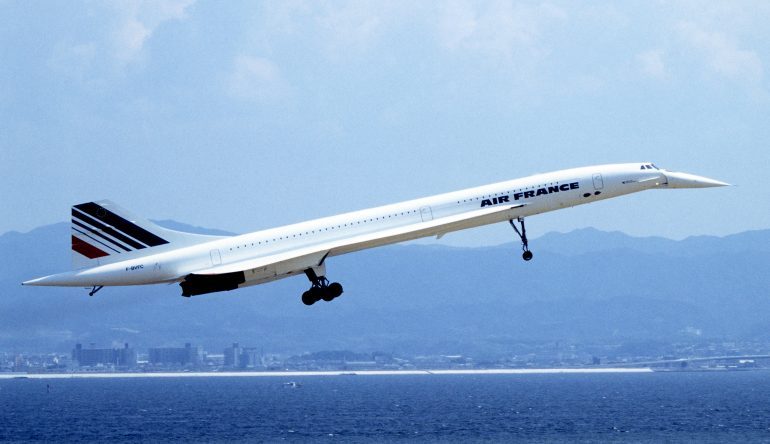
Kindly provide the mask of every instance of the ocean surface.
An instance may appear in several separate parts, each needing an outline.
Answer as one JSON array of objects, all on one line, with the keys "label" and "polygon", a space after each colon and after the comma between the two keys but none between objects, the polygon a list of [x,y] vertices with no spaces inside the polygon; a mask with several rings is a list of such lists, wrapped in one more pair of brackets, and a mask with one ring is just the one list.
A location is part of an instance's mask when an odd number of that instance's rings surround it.
[{"label": "ocean surface", "polygon": [[[770,442],[770,371],[739,372],[696,372],[627,374],[435,375],[346,376],[99,379],[24,379],[0,380],[0,441],[5,442],[333,442],[594,442],[601,441]],[[285,384],[294,380],[298,387]]]}]

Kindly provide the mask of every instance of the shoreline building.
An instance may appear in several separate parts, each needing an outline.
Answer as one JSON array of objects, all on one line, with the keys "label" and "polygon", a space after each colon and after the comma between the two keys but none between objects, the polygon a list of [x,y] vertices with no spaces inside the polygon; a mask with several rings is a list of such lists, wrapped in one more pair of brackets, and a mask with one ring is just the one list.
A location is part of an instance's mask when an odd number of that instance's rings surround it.
[{"label": "shoreline building", "polygon": [[264,368],[263,360],[261,351],[255,347],[242,347],[237,343],[233,343],[232,346],[224,349],[224,366],[228,368],[239,369],[253,369]]},{"label": "shoreline building", "polygon": [[92,343],[91,348],[83,348],[82,344],[78,343],[72,353],[72,357],[79,367],[100,367],[133,368],[137,366],[137,355],[135,350],[129,347],[129,343],[125,343],[123,348],[94,348]]},{"label": "shoreline building", "polygon": [[239,368],[241,363],[241,358],[242,350],[238,343],[233,343],[231,347],[224,348],[224,366],[232,368]]},{"label": "shoreline building", "polygon": [[203,352],[200,346],[193,347],[190,343],[186,343],[184,347],[164,347],[150,348],[148,354],[149,364],[156,366],[191,366],[196,367],[200,366],[203,361]]}]

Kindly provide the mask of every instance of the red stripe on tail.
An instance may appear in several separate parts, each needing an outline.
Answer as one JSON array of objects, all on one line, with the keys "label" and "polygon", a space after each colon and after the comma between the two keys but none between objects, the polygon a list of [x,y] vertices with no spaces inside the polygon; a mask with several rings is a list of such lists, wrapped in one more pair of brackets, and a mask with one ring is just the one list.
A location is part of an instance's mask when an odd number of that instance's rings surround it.
[{"label": "red stripe on tail", "polygon": [[82,255],[90,259],[93,259],[106,256],[109,254],[81,240],[73,235],[71,236],[72,240],[72,249]]}]

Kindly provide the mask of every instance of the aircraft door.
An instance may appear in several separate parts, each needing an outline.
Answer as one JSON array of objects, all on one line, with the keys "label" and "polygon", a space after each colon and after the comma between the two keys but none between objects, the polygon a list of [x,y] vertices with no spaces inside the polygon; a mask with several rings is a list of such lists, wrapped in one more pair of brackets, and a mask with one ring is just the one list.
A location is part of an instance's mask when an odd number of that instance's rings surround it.
[{"label": "aircraft door", "polygon": [[221,256],[220,252],[217,248],[216,250],[212,250],[210,251],[211,265],[213,266],[220,265],[221,263]]},{"label": "aircraft door", "polygon": [[421,218],[423,222],[431,221],[433,219],[432,210],[430,206],[420,207],[420,212]]},{"label": "aircraft door", "polygon": [[593,181],[594,189],[597,190],[602,190],[603,188],[603,179],[601,174],[598,173],[593,175]]}]

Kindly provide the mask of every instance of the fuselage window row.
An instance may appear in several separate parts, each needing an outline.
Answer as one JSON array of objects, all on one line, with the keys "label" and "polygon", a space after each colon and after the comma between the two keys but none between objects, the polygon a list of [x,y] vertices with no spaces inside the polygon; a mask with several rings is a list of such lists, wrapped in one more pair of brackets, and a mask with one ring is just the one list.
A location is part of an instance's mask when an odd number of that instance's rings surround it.
[{"label": "fuselage window row", "polygon": [[[418,212],[418,210],[411,210],[409,211],[387,215],[387,218],[395,218]],[[318,232],[337,229],[341,229],[350,225],[351,227],[355,224],[351,223],[319,229]],[[376,220],[380,220],[380,217],[361,220],[355,222],[356,225],[365,224],[368,222],[372,222]],[[316,229],[305,233],[304,235],[308,236],[316,233]],[[252,243],[251,246],[254,247],[258,245],[262,245],[263,240],[256,243]],[[304,234],[302,233],[292,234],[293,239]],[[276,239],[272,239],[273,243],[284,239],[283,236]],[[264,240],[264,244],[268,244],[271,240]],[[236,249],[240,249],[240,244],[234,248]],[[248,244],[244,244],[244,248],[248,248]],[[385,220],[385,216],[382,216],[382,220]],[[232,246],[228,250],[233,251]],[[285,238],[289,239],[288,234]]]}]

